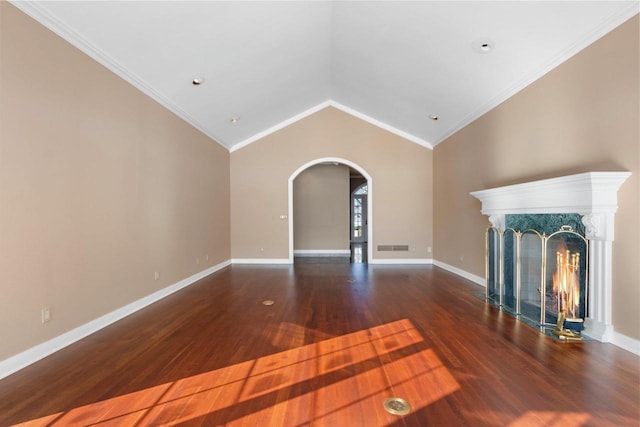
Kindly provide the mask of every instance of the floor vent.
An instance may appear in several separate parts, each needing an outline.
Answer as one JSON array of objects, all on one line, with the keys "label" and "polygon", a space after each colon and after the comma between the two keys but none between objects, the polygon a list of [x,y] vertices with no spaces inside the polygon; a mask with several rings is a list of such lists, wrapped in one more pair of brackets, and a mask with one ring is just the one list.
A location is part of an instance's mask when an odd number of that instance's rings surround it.
[{"label": "floor vent", "polygon": [[386,411],[392,414],[397,415],[404,415],[410,413],[411,407],[407,401],[401,398],[393,397],[394,398],[389,398],[384,401],[383,405]]},{"label": "floor vent", "polygon": [[409,245],[378,245],[377,248],[378,251],[409,251]]}]

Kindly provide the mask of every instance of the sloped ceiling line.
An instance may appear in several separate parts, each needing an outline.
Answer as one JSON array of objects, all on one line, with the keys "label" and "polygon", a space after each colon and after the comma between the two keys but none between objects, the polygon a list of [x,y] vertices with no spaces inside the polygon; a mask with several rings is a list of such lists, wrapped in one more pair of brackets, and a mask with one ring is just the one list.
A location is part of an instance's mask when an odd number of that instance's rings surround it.
[{"label": "sloped ceiling line", "polygon": [[[217,143],[230,151],[235,151],[287,126],[324,108],[331,106],[415,143],[430,149],[527,86],[639,12],[638,1],[550,2],[534,6],[526,2],[504,2],[506,9],[496,6],[496,2],[485,2],[489,7],[482,7],[483,2],[473,2],[481,9],[455,9],[466,11],[464,16],[455,16],[452,22],[459,32],[455,50],[435,50],[430,53],[457,59],[450,64],[471,64],[476,75],[474,66],[488,63],[477,61],[477,57],[469,63],[460,63],[460,57],[470,54],[464,51],[464,41],[471,33],[463,26],[484,22],[473,15],[473,11],[479,12],[487,9],[505,16],[497,17],[504,20],[516,17],[516,22],[526,24],[530,30],[523,30],[505,25],[503,29],[510,29],[506,36],[514,35],[525,41],[529,37],[546,37],[545,49],[551,49],[549,56],[531,56],[530,51],[520,46],[515,51],[513,46],[500,55],[489,57],[492,68],[485,68],[484,78],[460,87],[460,78],[448,77],[443,82],[434,77],[432,86],[428,86],[429,93],[431,105],[449,105],[449,109],[438,122],[431,122],[427,116],[440,111],[421,111],[420,106],[425,105],[425,88],[418,82],[431,81],[431,76],[424,75],[424,62],[410,77],[415,87],[402,84],[402,76],[393,74],[397,68],[383,68],[381,76],[386,76],[390,85],[382,92],[372,93],[375,85],[384,86],[381,81],[366,76],[368,63],[378,52],[379,45],[363,46],[361,37],[375,36],[379,26],[394,21],[384,13],[388,12],[396,19],[395,23],[405,24],[405,20],[412,18],[408,13],[416,10],[400,2],[359,2],[349,3],[329,2],[331,19],[329,23],[331,30],[326,36],[330,37],[331,50],[329,57],[329,92],[308,92],[291,104],[287,104],[291,99],[280,98],[271,100],[276,103],[268,108],[277,108],[279,114],[271,114],[267,120],[265,106],[256,104],[256,98],[244,97],[245,105],[239,107],[251,109],[252,117],[245,123],[252,123],[241,132],[231,133],[228,128],[220,126],[224,112],[221,108],[212,116],[211,111],[200,111],[193,105],[167,95],[172,89],[152,83],[144,79],[145,68],[135,68],[135,64],[130,64],[119,48],[125,48],[135,54],[135,45],[112,44],[106,43],[89,30],[101,22],[97,11],[110,9],[95,9],[84,3],[82,10],[59,2],[16,1],[10,0],[12,4],[121,78],[190,124]],[[301,30],[297,18],[302,22],[315,24],[315,41],[322,33],[316,32],[326,27],[327,21],[306,21],[316,9],[300,9],[304,3],[292,2],[298,9],[298,14],[283,23],[288,25],[294,23],[300,37],[304,36],[306,27]],[[420,45],[408,46],[410,53],[397,58],[400,62],[394,62],[385,57],[386,64],[401,64],[403,69],[412,69],[412,61],[424,61],[425,53]],[[413,38],[396,40],[401,47],[405,42],[421,43],[425,34],[423,30],[427,26],[424,21],[429,15],[420,15],[412,21],[419,26],[411,28]],[[563,20],[555,20],[554,32],[548,32],[544,25],[537,25],[537,18],[547,17],[554,12],[562,12]],[[215,16],[221,11],[216,5],[225,4],[236,9],[241,2],[204,2],[199,5],[208,5],[206,10]],[[376,40],[381,44],[386,43],[386,38],[397,33],[398,26],[381,29]],[[508,81],[498,81],[494,74],[504,71],[504,65],[514,66],[507,70],[507,74],[519,69],[519,74],[512,74],[513,78]],[[498,83],[484,90],[484,95],[470,96],[470,91],[491,79]],[[309,77],[289,87],[300,87],[316,78],[324,81],[321,73],[309,69]],[[279,120],[298,110],[305,103],[311,107],[269,127],[269,120]],[[572,23],[581,24],[580,30],[569,34],[562,31],[563,25]],[[106,35],[112,28],[118,28],[118,17],[116,21],[96,27]],[[135,21],[137,8],[133,9],[120,5],[125,16]],[[429,11],[443,13],[447,10],[433,9],[435,2],[416,2],[422,7],[432,7]],[[362,56],[363,64],[353,64],[354,56],[359,56],[362,46],[368,49]],[[374,14],[366,15],[380,20],[371,23],[359,16],[365,10]],[[351,91],[350,86],[358,86],[358,80],[367,80],[369,85],[360,86],[356,91]],[[341,61],[336,65],[336,51],[348,44],[347,50],[340,50]],[[251,5],[234,10],[235,14],[248,12]],[[157,28],[147,27],[147,36],[156,34]],[[202,121],[214,116],[218,126]],[[443,2],[440,7],[453,7],[457,2]],[[163,76],[175,83],[176,75],[168,74]],[[354,35],[343,33],[352,31],[353,24],[359,25]],[[221,27],[225,35],[235,27]],[[134,37],[133,33],[123,31],[122,37]],[[101,5],[109,8],[121,2],[107,3]],[[352,64],[359,73],[349,75]],[[265,10],[283,12],[280,6]],[[241,53],[245,56],[257,53],[248,50]],[[289,96],[299,96],[301,92],[290,91]],[[528,68],[515,66],[526,61]],[[156,61],[145,65],[155,66],[154,70],[158,68]],[[386,55],[394,55],[387,45]],[[174,7],[182,7],[179,2],[172,2]],[[535,15],[532,19],[526,15],[527,11]],[[252,121],[262,115],[266,115],[260,121]],[[259,80],[262,74],[250,75]],[[448,38],[438,40],[446,45]],[[489,21],[493,22],[493,15],[487,15]],[[423,92],[410,90],[420,87]],[[558,35],[564,36],[563,40],[557,40]],[[310,58],[318,53],[313,51],[313,55],[303,57]],[[301,39],[298,43],[304,45],[305,40]],[[371,9],[359,9],[360,5]],[[457,101],[447,104],[451,98]],[[538,44],[529,44],[530,49]],[[344,72],[341,78],[335,75]],[[339,26],[340,38],[336,33]],[[189,64],[193,57],[187,57]],[[73,16],[78,11],[75,22]],[[257,2],[263,5],[269,2]],[[195,19],[196,15],[187,15]],[[237,89],[243,89],[240,83]],[[219,107],[229,105],[222,103]],[[400,10],[406,11],[403,16]],[[477,28],[488,28],[482,25]],[[285,62],[284,66],[292,67]],[[431,43],[438,47],[439,43]],[[397,92],[389,92],[390,88]],[[148,7],[153,7],[149,1]],[[491,74],[485,74],[489,69]]]},{"label": "sloped ceiling line", "polygon": [[432,142],[434,146],[443,141],[511,97],[525,88],[532,83],[599,39],[638,13],[639,3],[635,3],[622,10],[605,21],[600,26],[572,45],[568,47],[548,62],[531,72],[524,78],[517,83],[507,88],[487,102],[479,106],[457,123],[445,134],[437,141]]},{"label": "sloped ceiling line", "polygon": [[246,146],[258,140],[278,131],[321,110],[328,107],[333,107],[375,126],[429,149],[433,150],[433,145],[427,141],[396,128],[359,112],[351,108],[333,100],[328,100],[280,123],[233,146],[229,152],[233,152]]},{"label": "sloped ceiling line", "polygon": [[119,63],[108,54],[96,46],[37,3],[11,0],[12,4],[47,28],[103,66],[184,120],[217,143],[228,149],[230,147],[210,132],[194,118],[165,96],[157,91],[134,73]]}]

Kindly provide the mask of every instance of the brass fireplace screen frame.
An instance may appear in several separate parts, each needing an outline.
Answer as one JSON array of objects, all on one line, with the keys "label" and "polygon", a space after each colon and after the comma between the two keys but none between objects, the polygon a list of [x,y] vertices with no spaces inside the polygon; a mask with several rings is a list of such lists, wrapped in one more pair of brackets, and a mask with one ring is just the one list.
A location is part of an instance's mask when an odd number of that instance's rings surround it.
[{"label": "brass fireplace screen frame", "polygon": [[[581,273],[584,283],[584,300],[583,315],[581,319],[572,319],[581,323],[588,314],[588,289],[589,247],[588,240],[582,235],[574,231],[571,226],[565,225],[555,232],[548,235],[529,228],[522,232],[509,227],[502,231],[495,227],[488,227],[485,234],[486,270],[486,287],[485,296],[487,300],[494,303],[502,310],[512,311],[517,318],[525,318],[533,321],[537,321],[522,313],[522,240],[524,236],[537,236],[540,240],[540,284],[537,290],[540,295],[540,315],[537,326],[543,331],[546,327],[554,327],[558,324],[546,322],[547,310],[547,270],[548,266],[547,258],[550,242],[555,238],[561,238],[563,234],[574,238],[578,237],[584,245],[584,261],[585,271]],[[505,305],[505,267],[504,263],[505,259],[504,247],[506,233],[512,233],[515,239],[515,270],[514,275],[515,307],[509,307]],[[492,261],[491,254],[495,251],[491,246],[492,232],[497,239],[498,259]],[[496,286],[499,297],[496,301],[495,295],[489,294]],[[495,287],[493,282],[497,282]]]}]

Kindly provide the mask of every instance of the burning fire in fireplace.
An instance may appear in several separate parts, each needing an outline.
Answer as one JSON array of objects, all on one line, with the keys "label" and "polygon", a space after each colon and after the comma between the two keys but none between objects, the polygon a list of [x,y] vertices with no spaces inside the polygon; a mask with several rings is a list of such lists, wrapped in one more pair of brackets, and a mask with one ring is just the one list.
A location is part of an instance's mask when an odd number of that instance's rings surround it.
[{"label": "burning fire in fireplace", "polygon": [[557,305],[558,313],[564,313],[567,321],[582,321],[579,316],[580,302],[580,285],[579,280],[580,274],[580,254],[571,252],[564,247],[556,252],[556,270],[553,276],[553,290],[557,300]]}]

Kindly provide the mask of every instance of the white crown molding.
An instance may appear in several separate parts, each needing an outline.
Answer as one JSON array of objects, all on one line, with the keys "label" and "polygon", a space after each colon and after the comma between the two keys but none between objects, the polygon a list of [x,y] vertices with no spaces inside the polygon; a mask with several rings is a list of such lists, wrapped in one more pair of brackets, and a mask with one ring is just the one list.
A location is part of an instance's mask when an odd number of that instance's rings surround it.
[{"label": "white crown molding", "polygon": [[614,15],[591,32],[563,51],[546,63],[540,65],[538,69],[530,73],[525,77],[514,84],[508,87],[489,101],[481,105],[453,126],[437,140],[432,143],[434,147],[499,105],[516,94],[596,41],[634,16],[639,12],[638,2],[632,1],[629,6],[623,9],[618,13]]},{"label": "white crown molding", "polygon": [[344,112],[389,132],[433,151],[434,144],[431,143],[423,139],[406,132],[359,112],[352,108],[332,100],[329,100],[329,105]]},{"label": "white crown molding", "polygon": [[410,141],[432,150],[434,145],[422,139],[359,112],[351,108],[331,100],[325,101],[248,138],[236,144],[230,145],[217,136],[210,133],[198,120],[182,109],[163,94],[157,91],[143,79],[78,33],[43,6],[38,3],[22,1],[10,0],[12,4],[50,30],[81,51],[185,121],[214,141],[228,150],[233,152],[276,132],[325,108],[331,106]]},{"label": "white crown molding", "polygon": [[331,101],[325,101],[304,111],[271,127],[240,142],[232,146],[228,151],[233,152],[245,147],[288,126],[305,118],[329,106]]},{"label": "white crown molding", "polygon": [[325,108],[331,106],[396,135],[432,150],[434,145],[422,139],[357,111],[332,100],[325,101],[250,137],[236,144],[230,145],[217,136],[212,134],[195,118],[182,109],[163,94],[157,91],[133,72],[71,28],[42,5],[38,3],[23,1],[9,0],[12,4],[25,13],[78,49],[169,110],[204,134],[215,142],[232,152],[236,151],[280,130]]},{"label": "white crown molding", "polygon": [[138,311],[163,298],[180,290],[229,265],[231,261],[227,260],[193,275],[176,283],[133,302],[49,340],[0,362],[0,379],[4,378],[96,332]]},{"label": "white crown molding", "polygon": [[362,120],[377,127],[387,131],[409,141],[413,142],[419,145],[432,150],[434,145],[424,140],[364,114],[344,105],[332,100],[327,100],[296,115],[279,123],[232,146],[229,151],[233,152],[245,147],[286,127],[328,107],[332,107]]},{"label": "white crown molding", "polygon": [[152,87],[143,79],[78,33],[48,10],[45,5],[38,2],[8,0],[16,7],[114,73],[197,129],[215,142],[232,152],[250,144],[330,105],[365,121],[424,147],[432,149],[438,144],[503,102],[586,47],[638,13],[637,2],[630,2],[629,6],[612,17],[586,36],[526,77],[506,89],[489,101],[481,105],[452,127],[436,141],[430,142],[380,121],[334,101],[330,100],[297,115],[248,138],[237,144],[230,144],[208,131],[204,125],[173,102],[166,96]]},{"label": "white crown molding", "polygon": [[42,5],[37,2],[9,0],[10,3],[78,49],[103,66],[151,98],[183,120],[223,147],[229,149],[229,145],[216,136],[212,134],[195,118],[179,107],[163,94],[157,91],[143,79],[85,38],[70,27]]}]

